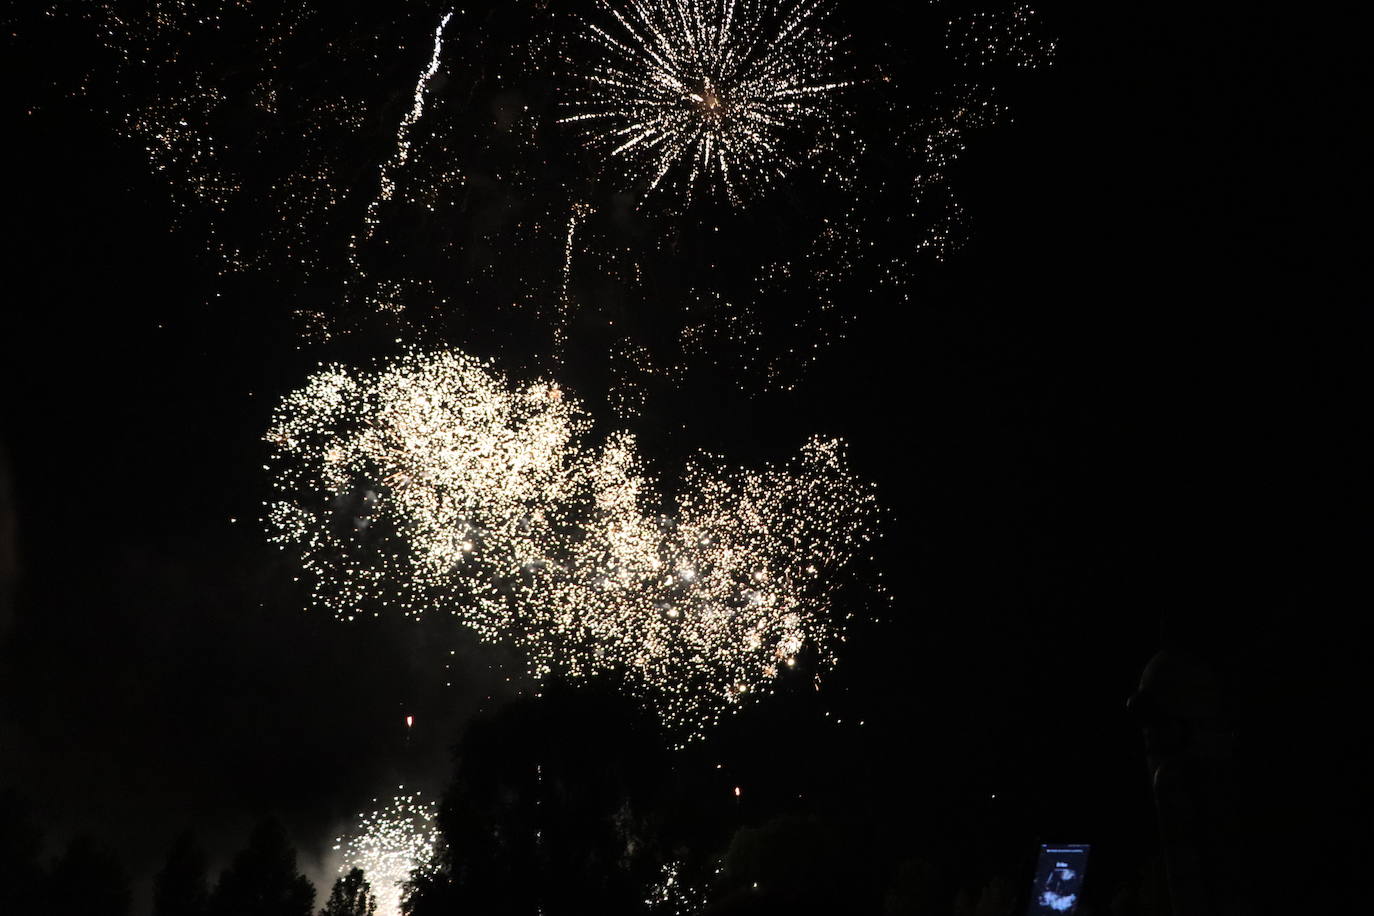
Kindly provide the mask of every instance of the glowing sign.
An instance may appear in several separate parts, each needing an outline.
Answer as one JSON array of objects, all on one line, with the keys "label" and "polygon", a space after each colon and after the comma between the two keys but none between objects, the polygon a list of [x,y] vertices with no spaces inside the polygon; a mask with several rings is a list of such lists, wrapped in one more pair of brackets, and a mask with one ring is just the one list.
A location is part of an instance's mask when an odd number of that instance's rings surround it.
[{"label": "glowing sign", "polygon": [[1090,847],[1086,845],[1069,845],[1055,846],[1041,845],[1028,916],[1056,916],[1073,913],[1079,902]]}]

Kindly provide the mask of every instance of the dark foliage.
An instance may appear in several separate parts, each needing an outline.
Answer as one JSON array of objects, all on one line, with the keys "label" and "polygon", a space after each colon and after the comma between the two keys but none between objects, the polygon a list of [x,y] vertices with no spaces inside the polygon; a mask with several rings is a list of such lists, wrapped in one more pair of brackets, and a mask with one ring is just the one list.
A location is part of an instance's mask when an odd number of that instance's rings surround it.
[{"label": "dark foliage", "polygon": [[131,896],[126,874],[114,854],[86,836],[75,839],[54,865],[46,883],[46,901],[39,911],[49,916],[126,916],[130,912]]},{"label": "dark foliage", "polygon": [[659,738],[630,703],[595,690],[569,691],[555,686],[538,698],[520,701],[470,729],[459,746],[456,779],[439,816],[445,846],[444,876],[415,883],[409,904],[411,916],[435,916],[442,913],[521,914],[642,913],[644,893],[662,866],[661,793],[668,779],[668,761]]},{"label": "dark foliage", "polygon": [[349,873],[336,879],[329,897],[324,907],[320,912],[320,916],[375,916],[377,905],[376,898],[362,870],[354,867]]},{"label": "dark foliage", "polygon": [[717,893],[721,912],[729,912],[748,901],[746,909],[775,910],[795,913],[876,912],[882,890],[875,873],[879,861],[869,836],[842,825],[815,818],[783,817],[755,827],[741,829],[734,837],[723,860],[722,877]]},{"label": "dark foliage", "polygon": [[443,916],[460,911],[459,893],[448,871],[414,875],[406,886],[402,902],[402,911],[405,916]]},{"label": "dark foliage", "polygon": [[187,832],[178,838],[171,850],[165,865],[157,876],[154,889],[154,916],[204,916],[208,902],[208,884],[206,855],[191,833]]},{"label": "dark foliage", "polygon": [[938,869],[929,862],[917,857],[901,862],[893,872],[884,895],[881,912],[885,916],[936,916],[945,912],[943,881]]},{"label": "dark foliage", "polygon": [[221,876],[209,900],[208,913],[212,916],[312,916],[315,890],[308,880],[297,872],[296,855],[281,824],[274,820],[266,820],[255,829],[246,848],[237,855],[231,865]]}]

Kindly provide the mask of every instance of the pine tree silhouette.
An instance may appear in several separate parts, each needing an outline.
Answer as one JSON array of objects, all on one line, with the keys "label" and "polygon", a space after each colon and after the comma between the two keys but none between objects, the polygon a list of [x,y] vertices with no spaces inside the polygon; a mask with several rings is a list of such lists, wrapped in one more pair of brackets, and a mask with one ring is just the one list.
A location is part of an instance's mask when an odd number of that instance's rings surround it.
[{"label": "pine tree silhouette", "polygon": [[275,820],[266,820],[255,829],[246,848],[237,855],[231,865],[221,876],[210,898],[208,909],[209,916],[313,916],[315,889],[305,877],[297,872],[295,851],[288,841],[284,828]]},{"label": "pine tree silhouette", "polygon": [[170,852],[166,863],[155,880],[153,916],[204,916],[208,903],[208,885],[206,855],[189,831],[177,839]]},{"label": "pine tree silhouette", "polygon": [[319,916],[375,916],[377,905],[376,899],[361,869],[353,868],[348,874],[337,879],[326,903]]}]

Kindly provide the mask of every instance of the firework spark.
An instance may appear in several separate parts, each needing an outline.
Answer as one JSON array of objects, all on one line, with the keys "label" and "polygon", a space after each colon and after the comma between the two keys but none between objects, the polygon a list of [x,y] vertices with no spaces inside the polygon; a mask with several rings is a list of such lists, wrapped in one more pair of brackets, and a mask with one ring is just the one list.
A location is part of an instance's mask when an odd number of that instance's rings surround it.
[{"label": "firework spark", "polygon": [[351,834],[336,838],[334,849],[343,856],[337,872],[344,875],[353,868],[361,868],[378,900],[378,916],[400,916],[403,887],[416,869],[427,868],[432,861],[438,837],[436,820],[437,802],[420,800],[421,792],[405,793],[401,786],[400,793],[384,807],[369,813],[360,813]]},{"label": "firework spark", "polygon": [[571,209],[564,249],[564,261],[561,292],[559,298],[557,319],[554,324],[554,357],[561,357],[567,342],[567,333],[571,315],[571,304],[569,298],[569,291],[574,259],[576,234],[579,222],[593,211],[590,205],[578,202],[574,204]]},{"label": "firework spark", "polygon": [[296,552],[310,578],[314,603],[346,619],[390,608],[409,615],[446,610],[485,640],[510,640],[527,652],[529,673],[537,679],[557,671],[574,679],[611,671],[658,710],[669,729],[691,739],[747,696],[768,690],[808,647],[827,665],[843,630],[832,611],[836,573],[866,542],[877,506],[872,492],[848,472],[840,442],[813,440],[787,466],[729,472],[704,457],[687,465],[672,511],[665,512],[631,435],[616,433],[597,445],[590,440],[590,421],[576,401],[548,382],[515,388],[486,365],[459,352],[407,355],[373,372],[326,367],[279,406],[270,433],[279,499],[268,506],[267,523],[272,540]]},{"label": "firework spark", "polygon": [[834,76],[838,44],[821,30],[825,9],[823,0],[782,3],[775,0],[630,0],[623,10],[599,0],[606,23],[588,22],[585,36],[596,51],[595,61],[580,73],[569,114],[561,120],[582,127],[588,144],[651,189],[679,181],[688,196],[699,183],[715,179],[735,204],[788,173],[796,164],[798,149],[815,148],[833,121],[833,96],[850,83]]},{"label": "firework spark", "polygon": [[[396,181],[393,173],[405,166],[410,156],[411,144],[408,134],[411,128],[423,117],[427,85],[438,71],[442,54],[444,32],[453,16],[451,10],[443,16],[435,30],[432,54],[426,68],[419,76],[414,90],[412,107],[402,119],[397,131],[396,151],[393,157],[381,167],[379,192],[369,204],[364,219],[363,241],[371,240],[380,221],[378,210],[381,205],[392,200],[396,189]],[[355,237],[350,244],[350,263],[360,275],[364,273],[358,261],[357,252],[359,240]]]},{"label": "firework spark", "polygon": [[659,878],[651,886],[644,903],[651,912],[667,914],[671,916],[681,916],[702,911],[707,903],[706,895],[702,889],[688,883],[682,879],[682,862],[670,861],[661,867]]},{"label": "firework spark", "polygon": [[[973,222],[960,202],[976,169],[954,166],[962,152],[1012,111],[1002,85],[1033,85],[1056,52],[1045,18],[1021,0],[908,5],[899,24],[887,6],[811,0],[596,0],[571,13],[567,4],[499,4],[479,14],[450,5],[370,4],[355,17],[317,0],[269,3],[222,0],[46,2],[22,5],[28,19],[91,38],[105,53],[75,55],[55,69],[74,94],[106,113],[171,190],[175,224],[226,273],[246,273],[285,289],[305,336],[316,341],[384,323],[436,341],[461,326],[463,339],[508,340],[521,363],[643,351],[653,359],[616,375],[611,400],[631,414],[659,388],[685,385],[695,374],[733,372],[744,385],[789,389],[869,302],[873,312],[897,314],[918,294],[912,279],[968,239]],[[757,205],[685,221],[681,195],[751,201]],[[596,150],[584,159],[621,181],[589,180],[566,155],[569,130]],[[628,213],[625,183],[662,189]],[[507,336],[514,324],[533,333]]]}]

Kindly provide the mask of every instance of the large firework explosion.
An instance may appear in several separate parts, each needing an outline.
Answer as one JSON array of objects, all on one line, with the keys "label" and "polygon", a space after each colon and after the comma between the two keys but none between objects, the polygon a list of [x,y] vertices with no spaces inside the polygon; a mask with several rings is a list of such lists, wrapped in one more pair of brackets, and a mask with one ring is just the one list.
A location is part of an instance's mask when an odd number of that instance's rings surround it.
[{"label": "large firework explosion", "polygon": [[590,146],[652,190],[671,182],[690,196],[699,183],[715,180],[733,203],[786,175],[796,164],[796,153],[814,152],[830,135],[834,94],[850,84],[835,77],[837,44],[821,30],[824,0],[667,0],[663,2],[631,1],[622,5],[599,0],[605,23],[588,22],[589,60],[574,60],[570,69],[577,76],[564,121],[581,127]]},{"label": "large firework explosion", "polygon": [[407,793],[401,786],[398,794],[383,807],[358,815],[350,833],[336,838],[334,850],[342,856],[337,872],[342,875],[354,868],[362,869],[377,899],[377,916],[401,916],[402,889],[415,870],[428,867],[433,860],[439,837],[436,821],[437,803],[422,800],[420,791]]},{"label": "large firework explosion", "polygon": [[373,371],[324,368],[279,405],[269,436],[279,498],[267,508],[270,537],[296,554],[310,578],[314,603],[348,619],[362,613],[446,611],[486,640],[508,640],[523,648],[535,679],[555,672],[576,679],[609,672],[653,705],[672,732],[691,739],[749,694],[764,692],[808,649],[826,666],[842,636],[843,613],[832,607],[841,568],[864,547],[877,509],[873,493],[847,470],[840,442],[813,440],[788,464],[759,471],[728,471],[706,458],[688,464],[672,507],[666,510],[629,434],[592,442],[589,419],[575,400],[551,383],[514,386],[481,361],[452,350],[435,354],[412,353]]}]

